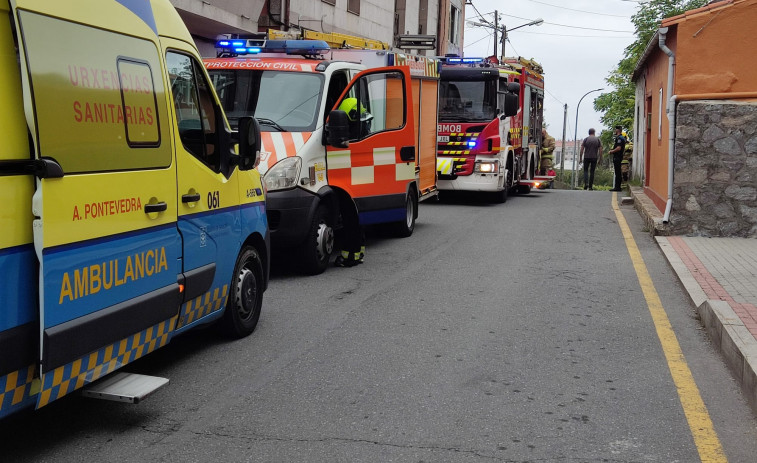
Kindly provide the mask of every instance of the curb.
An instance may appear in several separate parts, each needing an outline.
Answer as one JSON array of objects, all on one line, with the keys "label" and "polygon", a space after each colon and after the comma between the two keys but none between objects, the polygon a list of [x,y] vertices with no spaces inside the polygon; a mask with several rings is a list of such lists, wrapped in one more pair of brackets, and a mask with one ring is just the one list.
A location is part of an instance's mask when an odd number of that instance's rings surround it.
[{"label": "curb", "polygon": [[757,374],[754,369],[757,365],[757,342],[738,316],[733,311],[730,305],[726,301],[712,300],[707,300],[698,307],[697,311],[714,345],[720,352],[728,365],[753,411],[757,414]]},{"label": "curb", "polygon": [[663,222],[662,215],[652,201],[643,191],[642,187],[629,186],[630,195],[633,199],[635,209],[640,213],[651,235],[667,236],[670,234],[668,225]]}]

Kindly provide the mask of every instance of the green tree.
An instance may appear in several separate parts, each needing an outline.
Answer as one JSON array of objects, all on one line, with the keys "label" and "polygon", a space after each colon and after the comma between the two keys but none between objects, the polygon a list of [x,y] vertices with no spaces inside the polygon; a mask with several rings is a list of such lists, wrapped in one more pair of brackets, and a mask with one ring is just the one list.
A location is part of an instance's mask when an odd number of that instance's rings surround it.
[{"label": "green tree", "polygon": [[[659,27],[662,19],[680,14],[688,10],[701,7],[707,4],[709,0],[651,0],[646,3],[641,3],[636,14],[632,16],[631,20],[635,27],[636,40],[624,50],[624,56],[606,79],[606,83],[615,90],[602,94],[594,100],[594,109],[603,113],[601,120],[604,125],[611,128],[617,125],[623,126],[628,132],[629,137],[633,136],[629,128],[633,127],[634,115],[635,85],[631,80],[634,69],[650,41]],[[613,132],[605,130],[600,137],[606,147],[609,143]]]}]

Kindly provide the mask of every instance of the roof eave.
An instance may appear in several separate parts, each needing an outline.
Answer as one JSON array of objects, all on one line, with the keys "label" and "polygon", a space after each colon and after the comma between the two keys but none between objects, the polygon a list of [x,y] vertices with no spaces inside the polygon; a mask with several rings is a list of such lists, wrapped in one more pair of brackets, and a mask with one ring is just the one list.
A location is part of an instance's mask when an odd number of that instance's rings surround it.
[{"label": "roof eave", "polygon": [[653,51],[656,47],[659,40],[659,28],[647,45],[642,55],[638,61],[634,70],[632,76],[631,80],[635,82],[641,74],[641,73],[645,66],[647,60]]}]

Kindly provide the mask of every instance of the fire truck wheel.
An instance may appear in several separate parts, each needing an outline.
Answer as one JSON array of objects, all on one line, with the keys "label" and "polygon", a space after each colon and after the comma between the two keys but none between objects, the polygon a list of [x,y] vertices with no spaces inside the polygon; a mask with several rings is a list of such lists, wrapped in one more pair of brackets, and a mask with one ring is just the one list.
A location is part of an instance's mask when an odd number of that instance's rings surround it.
[{"label": "fire truck wheel", "polygon": [[513,177],[512,171],[508,169],[505,172],[505,176],[504,181],[503,190],[494,193],[494,202],[499,203],[505,203],[508,197],[509,191],[512,187]]},{"label": "fire truck wheel", "polygon": [[301,246],[298,254],[302,257],[302,268],[304,273],[311,275],[319,274],[324,272],[328,266],[334,248],[335,236],[333,226],[330,222],[328,212],[325,206],[320,205],[317,209],[314,215],[313,220],[307,234],[305,241]]},{"label": "fire truck wheel", "polygon": [[222,329],[227,335],[239,338],[247,336],[253,332],[258,322],[261,311],[263,295],[263,266],[257,250],[250,246],[245,246],[240,254],[235,267],[226,308],[220,323]]},{"label": "fire truck wheel", "polygon": [[411,189],[406,198],[406,216],[404,221],[398,222],[395,225],[395,232],[398,237],[407,237],[411,236],[414,230],[415,223],[415,219],[417,215],[417,200],[414,189]]}]

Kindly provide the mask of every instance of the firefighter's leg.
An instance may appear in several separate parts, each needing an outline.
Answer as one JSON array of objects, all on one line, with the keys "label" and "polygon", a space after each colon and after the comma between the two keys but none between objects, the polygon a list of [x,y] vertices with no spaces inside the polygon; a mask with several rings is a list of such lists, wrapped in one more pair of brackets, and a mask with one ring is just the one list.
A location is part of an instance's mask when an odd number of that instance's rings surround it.
[{"label": "firefighter's leg", "polygon": [[342,208],[343,227],[339,232],[339,241],[341,248],[340,252],[335,261],[335,265],[341,267],[351,267],[363,263],[365,252],[363,233],[356,213],[352,207]]}]

